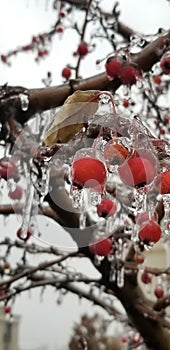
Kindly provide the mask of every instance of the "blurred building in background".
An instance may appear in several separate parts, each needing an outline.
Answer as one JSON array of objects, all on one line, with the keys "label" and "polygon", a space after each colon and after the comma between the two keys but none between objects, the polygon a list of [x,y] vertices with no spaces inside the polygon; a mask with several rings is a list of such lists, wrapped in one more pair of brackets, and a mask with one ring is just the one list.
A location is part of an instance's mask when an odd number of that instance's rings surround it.
[{"label": "blurred building in background", "polygon": [[5,315],[4,312],[4,307],[0,307],[0,350],[19,350],[19,342],[18,338],[19,332],[19,328],[20,316],[16,315],[15,316],[11,318],[9,315]]}]

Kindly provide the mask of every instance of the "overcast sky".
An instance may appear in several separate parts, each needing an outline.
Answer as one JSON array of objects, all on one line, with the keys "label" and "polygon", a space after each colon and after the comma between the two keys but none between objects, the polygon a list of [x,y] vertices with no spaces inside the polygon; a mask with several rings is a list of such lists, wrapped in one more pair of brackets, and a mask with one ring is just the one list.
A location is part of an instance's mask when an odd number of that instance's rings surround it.
[{"label": "overcast sky", "polygon": [[[47,345],[49,350],[62,350],[68,339],[73,321],[79,320],[79,315],[83,312],[91,309],[88,302],[84,301],[79,301],[76,296],[67,296],[61,306],[57,305],[56,301],[57,297],[54,292],[45,292],[43,301],[40,300],[39,291],[33,291],[30,296],[28,293],[20,297],[14,306],[14,311],[22,316],[22,320],[20,328],[20,344],[21,350],[35,350],[41,345]],[[50,25],[54,23],[55,19],[55,14],[51,9],[52,0],[0,0],[0,7],[1,18],[0,23],[0,54],[4,54],[9,50],[28,43],[33,35],[50,29]],[[77,38],[66,33],[64,38],[65,45],[60,46],[60,40],[55,39],[52,45],[51,55],[39,64],[35,63],[32,54],[22,54],[12,60],[12,65],[11,69],[0,63],[0,85],[8,82],[9,85],[21,85],[29,88],[34,87],[42,87],[42,78],[46,76],[46,72],[50,70],[53,74],[53,84],[61,84],[61,70],[65,64],[69,63],[70,52],[72,52],[74,43],[76,49]],[[141,1],[131,0],[120,0],[121,18],[122,21],[137,31],[145,33],[155,33],[161,27],[167,29],[169,25],[170,13],[170,7],[168,1],[164,0],[145,0]],[[94,75],[96,68],[92,61],[92,56],[89,55],[85,64],[85,74]],[[13,228],[17,223],[13,221],[7,223],[6,230],[6,235],[14,233]],[[94,270],[90,266],[88,270],[86,261],[82,268],[91,274]],[[113,2],[105,0],[105,6]],[[3,221],[1,221],[1,228],[3,225]]]}]

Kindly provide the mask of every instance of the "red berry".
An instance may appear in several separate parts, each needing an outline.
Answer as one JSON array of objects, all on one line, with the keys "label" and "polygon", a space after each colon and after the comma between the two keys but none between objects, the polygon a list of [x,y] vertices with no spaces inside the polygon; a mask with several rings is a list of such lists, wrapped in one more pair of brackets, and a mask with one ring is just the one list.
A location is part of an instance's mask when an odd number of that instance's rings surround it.
[{"label": "red berry", "polygon": [[48,54],[48,50],[44,49],[45,50],[39,50],[38,53],[38,57],[43,57],[47,55]]},{"label": "red berry", "polygon": [[5,290],[0,290],[0,297],[4,297],[5,295]]},{"label": "red berry", "polygon": [[38,43],[39,39],[38,37],[33,36],[32,39],[32,43]]},{"label": "red berry", "polygon": [[56,31],[59,33],[63,33],[64,30],[62,26],[57,26]]},{"label": "red berry", "polygon": [[153,181],[156,172],[153,164],[148,159],[141,157],[136,156],[138,157],[132,157],[130,158],[121,165],[119,166],[118,171],[120,177],[123,182],[129,186],[140,186],[148,184]]},{"label": "red berry", "polygon": [[154,290],[154,293],[157,298],[162,298],[164,295],[164,291],[161,285],[157,285]]},{"label": "red berry", "polygon": [[162,70],[163,73],[166,74],[170,74],[170,52],[169,52],[165,54],[161,57],[160,64],[160,66]]},{"label": "red berry", "polygon": [[129,106],[129,100],[125,99],[123,101],[123,106],[126,108],[130,107]]},{"label": "red berry", "polygon": [[11,307],[9,306],[5,306],[4,311],[5,314],[7,314],[11,313]]},{"label": "red berry", "polygon": [[39,38],[40,41],[44,41],[45,36],[43,34],[39,34],[38,38]]},{"label": "red berry", "polygon": [[16,234],[17,234],[17,237],[22,240],[26,242],[32,235],[32,233],[29,229],[28,232],[27,230],[26,237],[22,237],[22,232],[21,228],[19,228]]},{"label": "red berry", "polygon": [[23,189],[21,187],[17,186],[15,190],[13,191],[8,192],[8,195],[11,199],[16,200],[20,200],[22,197],[23,193]]},{"label": "red berry", "polygon": [[134,67],[130,65],[127,65],[123,67],[121,71],[120,78],[122,83],[126,85],[130,85],[130,86],[134,84],[136,84],[137,79],[141,77],[141,73]]},{"label": "red berry", "polygon": [[[154,147],[163,148],[164,146],[164,140],[158,139],[154,139],[153,138],[152,143]],[[157,119],[155,122],[158,124],[158,123]]]},{"label": "red berry", "polygon": [[123,163],[125,159],[128,155],[128,151],[125,147],[120,144],[114,139],[113,139],[106,143],[104,150],[104,156],[106,160],[108,163],[108,167],[111,165],[119,165]]},{"label": "red berry", "polygon": [[159,241],[161,237],[161,232],[162,234],[161,228],[159,224],[153,220],[151,220],[149,221],[142,224],[138,233],[139,237],[142,241],[148,242],[152,242],[155,243]]},{"label": "red berry", "polygon": [[163,121],[164,125],[169,125],[170,121],[170,119],[167,115],[167,117],[164,117]]},{"label": "red berry", "polygon": [[152,276],[148,273],[147,272],[143,272],[141,276],[141,280],[144,284],[148,284],[151,283],[152,280]]},{"label": "red berry", "polygon": [[88,49],[88,45],[84,42],[80,43],[77,50],[77,54],[81,56],[85,56],[89,51]]},{"label": "red berry", "polygon": [[128,343],[128,338],[126,336],[122,336],[121,340],[123,344],[124,343]]},{"label": "red berry", "polygon": [[60,11],[59,15],[62,19],[63,18],[66,16],[66,13],[63,11]]},{"label": "red berry", "polygon": [[101,202],[97,207],[97,212],[99,216],[103,217],[110,216],[114,215],[117,209],[117,208],[116,204],[111,200],[106,198],[104,200],[103,198]]},{"label": "red berry", "polygon": [[8,262],[4,262],[2,268],[3,266],[4,271],[5,270],[10,268],[10,264]]},{"label": "red berry", "polygon": [[136,264],[142,264],[145,260],[145,258],[142,254],[136,253],[134,256],[134,260]]},{"label": "red berry", "polygon": [[154,182],[155,187],[158,189],[161,194],[166,194],[170,193],[170,171],[167,171],[163,172],[157,176]]},{"label": "red berry", "polygon": [[154,76],[153,79],[154,83],[158,85],[160,85],[162,81],[160,76],[158,75],[156,76]]},{"label": "red berry", "polygon": [[23,48],[23,51],[28,51],[32,49],[32,46],[30,45],[27,45],[23,46],[22,50]]},{"label": "red berry", "polygon": [[119,77],[122,69],[122,62],[121,58],[115,57],[117,56],[111,56],[113,57],[109,57],[106,62],[105,67],[107,74],[109,77],[114,78]]},{"label": "red berry", "polygon": [[139,334],[137,332],[131,339],[132,343],[136,345],[137,343],[138,345],[141,341],[141,338]]},{"label": "red berry", "polygon": [[106,170],[104,164],[99,160],[95,158],[86,157],[82,157],[74,161],[72,167],[72,174],[73,182],[78,185],[81,186],[90,187],[88,188],[93,188],[100,184],[101,185],[105,184],[106,178]]},{"label": "red berry", "polygon": [[68,67],[67,67],[63,69],[62,72],[62,77],[67,78],[65,79],[69,79],[71,75],[71,69]]},{"label": "red berry", "polygon": [[96,254],[100,256],[106,256],[111,252],[112,248],[112,241],[108,238],[104,238],[106,239],[101,240],[103,239],[96,241],[98,242],[92,243],[90,244],[89,248],[92,254]]},{"label": "red berry", "polygon": [[8,57],[5,55],[1,55],[1,60],[3,63],[7,63]]},{"label": "red berry", "polygon": [[18,177],[18,169],[14,162],[11,160],[7,161],[9,160],[4,160],[0,162],[0,177],[6,180],[10,178],[13,178]]}]

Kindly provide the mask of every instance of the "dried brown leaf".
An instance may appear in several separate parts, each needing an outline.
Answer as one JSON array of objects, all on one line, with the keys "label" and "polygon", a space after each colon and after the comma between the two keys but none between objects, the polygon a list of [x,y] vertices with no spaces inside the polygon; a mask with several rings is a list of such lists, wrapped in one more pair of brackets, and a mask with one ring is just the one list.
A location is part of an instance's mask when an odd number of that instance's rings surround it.
[{"label": "dried brown leaf", "polygon": [[59,111],[55,114],[54,119],[52,123],[46,132],[44,139],[44,144],[47,146],[51,146],[57,143],[65,143],[69,141],[72,137],[82,129],[84,123],[87,119],[92,118],[97,110],[98,106],[98,94],[101,92],[97,90],[79,91],[79,90],[70,95],[66,100],[64,104]]}]

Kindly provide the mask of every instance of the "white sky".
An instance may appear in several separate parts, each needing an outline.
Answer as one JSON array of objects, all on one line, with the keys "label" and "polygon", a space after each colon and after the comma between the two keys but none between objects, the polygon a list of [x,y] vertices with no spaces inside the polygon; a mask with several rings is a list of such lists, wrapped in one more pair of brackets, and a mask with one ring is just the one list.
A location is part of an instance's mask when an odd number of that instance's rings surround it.
[{"label": "white sky", "polygon": [[[42,302],[40,302],[39,291],[33,291],[30,298],[27,293],[18,299],[14,307],[15,312],[22,315],[22,320],[20,328],[20,344],[21,350],[33,350],[37,348],[41,345],[48,345],[48,350],[59,350],[66,349],[65,345],[67,342],[73,322],[79,320],[79,314],[91,309],[86,301],[79,302],[77,297],[67,296],[61,306],[56,305],[56,295],[46,291]],[[51,0],[0,0],[0,7],[1,18],[0,23],[0,54],[4,54],[9,50],[28,43],[34,34],[49,30],[50,25],[54,23],[55,15],[51,9]],[[77,42],[77,38],[73,32],[71,38],[67,32],[63,36],[64,42],[64,46],[61,40],[54,39],[51,54],[46,60],[42,60],[40,64],[35,63],[32,54],[21,54],[16,58],[12,59],[12,65],[11,69],[0,63],[0,85],[8,82],[9,85],[21,85],[29,88],[34,87],[43,87],[41,81],[46,75],[46,71],[52,71],[53,75],[53,84],[57,85],[63,83],[60,74],[61,70],[65,64],[69,63],[69,59],[72,52],[76,48]],[[169,25],[170,13],[170,6],[166,0],[145,0],[141,1],[131,0],[120,0],[121,18],[126,24],[140,32],[147,33],[155,33],[161,27],[167,29]],[[95,55],[91,54],[84,62],[86,75],[94,75],[96,71],[95,63],[92,62]],[[7,223],[6,232],[13,232],[14,223]],[[103,48],[97,52],[98,55],[103,55]],[[105,0],[105,6],[113,2]],[[89,274],[94,271],[89,267]],[[45,9],[48,3],[48,11]],[[87,269],[86,264],[83,268]]]}]

